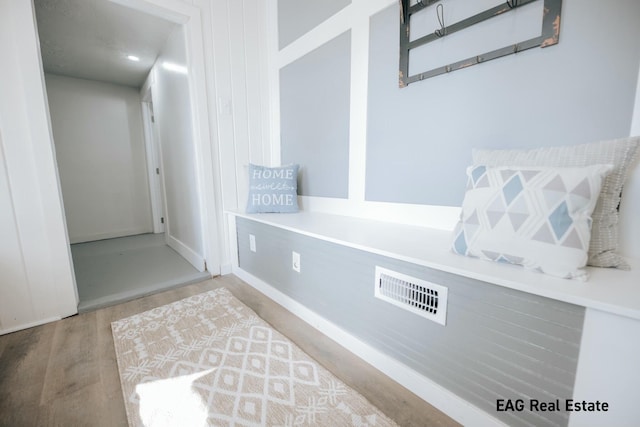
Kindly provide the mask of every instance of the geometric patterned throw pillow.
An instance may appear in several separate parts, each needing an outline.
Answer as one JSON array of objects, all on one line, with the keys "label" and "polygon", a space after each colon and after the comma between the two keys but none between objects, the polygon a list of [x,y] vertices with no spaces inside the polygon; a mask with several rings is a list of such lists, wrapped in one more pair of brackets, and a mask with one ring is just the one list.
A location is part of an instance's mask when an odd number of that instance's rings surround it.
[{"label": "geometric patterned throw pillow", "polygon": [[478,165],[467,168],[468,184],[463,203],[460,220],[454,231],[452,246],[454,253],[499,262],[522,265],[526,268],[563,278],[587,279],[587,272],[582,268],[586,265],[592,224],[591,215],[596,204],[603,180],[611,169],[612,165],[599,165],[577,168],[514,167],[492,167]]},{"label": "geometric patterned throw pillow", "polygon": [[627,262],[618,252],[619,245],[618,212],[624,185],[640,149],[640,137],[634,137],[588,143],[579,145],[543,147],[529,150],[504,150],[472,149],[473,163],[496,167],[517,165],[521,167],[582,167],[600,164],[610,164],[615,167],[603,182],[598,202],[592,215],[593,221],[589,254],[587,265],[601,267],[614,267],[622,269],[629,269]]}]

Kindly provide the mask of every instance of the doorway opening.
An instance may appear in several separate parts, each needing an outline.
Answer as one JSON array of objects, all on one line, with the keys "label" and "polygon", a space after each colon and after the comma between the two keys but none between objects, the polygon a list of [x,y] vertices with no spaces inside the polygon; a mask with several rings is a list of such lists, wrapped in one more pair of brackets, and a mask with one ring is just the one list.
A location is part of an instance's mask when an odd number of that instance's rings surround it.
[{"label": "doorway opening", "polygon": [[205,200],[200,184],[196,124],[191,96],[193,86],[187,65],[185,24],[127,7],[128,0],[115,3],[108,0],[70,0],[63,2],[34,0],[54,141],[79,299],[78,311],[86,311],[212,277],[207,270],[203,216]]},{"label": "doorway opening", "polygon": [[137,235],[82,243],[72,244],[71,249],[80,301],[78,307],[78,312],[85,312],[174,288],[203,281],[212,276],[206,271],[200,272],[166,244],[164,233],[148,233]]}]

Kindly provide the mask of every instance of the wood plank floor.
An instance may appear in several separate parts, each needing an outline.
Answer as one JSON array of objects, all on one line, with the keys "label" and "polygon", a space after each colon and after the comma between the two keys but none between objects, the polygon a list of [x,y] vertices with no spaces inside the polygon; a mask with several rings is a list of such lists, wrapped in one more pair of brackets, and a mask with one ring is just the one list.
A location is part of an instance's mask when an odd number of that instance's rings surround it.
[{"label": "wood plank floor", "polygon": [[458,424],[372,367],[234,276],[224,276],[68,318],[63,320],[0,337],[0,426],[125,426],[127,423],[110,325],[111,321],[116,320],[219,287],[226,287],[240,300],[342,380],[358,391],[401,426],[453,426]]}]

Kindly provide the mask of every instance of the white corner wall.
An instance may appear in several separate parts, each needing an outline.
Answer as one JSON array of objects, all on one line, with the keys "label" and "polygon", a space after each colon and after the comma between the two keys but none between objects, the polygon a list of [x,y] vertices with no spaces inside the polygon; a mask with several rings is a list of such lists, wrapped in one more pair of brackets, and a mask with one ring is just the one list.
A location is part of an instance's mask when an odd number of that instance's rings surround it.
[{"label": "white corner wall", "polygon": [[33,313],[29,310],[24,310],[24,307],[31,307],[29,295],[24,284],[28,283],[17,225],[15,210],[4,153],[2,136],[0,133],[0,202],[2,206],[0,210],[0,324],[0,331],[18,324],[29,322]]},{"label": "white corner wall", "polygon": [[47,74],[46,83],[57,158],[70,241],[74,243],[153,232],[151,212],[140,97],[138,89],[113,84]]},{"label": "white corner wall", "polygon": [[634,109],[630,133],[630,136],[640,135],[640,68],[638,74],[638,78],[636,92]]},{"label": "white corner wall", "polygon": [[610,407],[606,412],[573,412],[570,416],[569,427],[598,427],[602,426],[633,427],[637,425],[640,414],[637,396],[637,385],[640,380],[640,370],[637,365],[637,356],[640,351],[640,343],[636,338],[640,330],[640,321],[589,308],[586,310],[573,398],[577,401],[606,401]]},{"label": "white corner wall", "polygon": [[198,165],[196,157],[196,143],[193,131],[193,118],[189,88],[188,64],[185,49],[185,32],[181,25],[170,35],[153,69],[152,90],[157,133],[161,148],[161,156],[167,220],[166,224],[167,243],[200,270],[204,271],[203,230],[201,215],[200,184],[198,180]]},{"label": "white corner wall", "polygon": [[[20,0],[1,0],[0,5],[0,53],[3,57],[0,73],[0,133],[2,140],[4,180],[0,180],[0,205],[7,220],[0,229],[1,239],[2,268],[0,272],[0,334],[55,320],[76,313],[78,302],[61,193],[45,92],[37,31],[32,2]],[[234,160],[227,157],[219,158],[218,134],[211,133],[210,126],[217,123],[215,73],[226,68],[223,61],[214,61],[214,50],[212,46],[212,3],[238,3],[231,0],[111,0],[118,3],[183,24],[186,29],[191,69],[189,90],[195,118],[197,174],[205,191],[201,194],[205,241],[201,243],[208,261],[208,270],[215,274],[220,271],[220,260],[230,257],[220,240],[222,219],[221,186],[227,191],[235,191],[235,184],[220,178],[220,165]],[[220,47],[227,48],[230,41],[228,32],[223,30],[221,37],[216,36]],[[225,141],[225,145],[234,146],[237,141],[233,138]],[[245,116],[234,118],[246,124]]]},{"label": "white corner wall", "polygon": [[20,0],[2,0],[0,4],[0,53],[2,60],[0,71],[0,191],[0,311],[0,335],[75,314],[78,302],[67,235],[52,138],[47,109],[47,100],[42,73],[39,45],[32,2]]},{"label": "white corner wall", "polygon": [[[271,10],[270,3],[262,0],[194,0],[194,4],[202,10],[205,59],[208,83],[209,108],[213,134],[211,140],[217,142],[212,160],[220,178],[220,194],[219,205],[223,211],[244,210],[248,191],[248,162],[274,166],[279,160],[279,153],[272,153],[275,145],[271,143],[272,126],[277,120],[276,111],[270,107],[274,95],[269,84],[268,61],[272,59],[267,53],[269,43],[278,43],[275,35],[267,31],[268,20],[276,17],[267,15]],[[230,273],[233,255],[231,251],[233,236],[229,235],[227,226],[223,226],[220,231],[221,262],[222,274]]]},{"label": "white corner wall", "polygon": [[[631,168],[627,181],[623,189],[623,195],[620,206],[619,226],[621,231],[620,234],[620,252],[626,256],[640,260],[640,222],[638,222],[638,212],[640,212],[640,153],[638,153],[635,163]],[[638,73],[638,78],[632,122],[630,132],[630,136],[640,136],[640,69]]]}]

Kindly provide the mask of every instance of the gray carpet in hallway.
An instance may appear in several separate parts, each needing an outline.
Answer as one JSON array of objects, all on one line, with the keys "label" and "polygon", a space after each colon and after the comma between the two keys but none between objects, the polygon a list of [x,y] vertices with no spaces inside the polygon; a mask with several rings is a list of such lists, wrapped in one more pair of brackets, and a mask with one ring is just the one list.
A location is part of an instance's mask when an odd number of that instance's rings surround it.
[{"label": "gray carpet in hallway", "polygon": [[80,302],[78,309],[83,312],[129,300],[178,286],[198,282],[211,277],[207,271],[201,273],[164,242],[164,234],[144,234],[71,245],[74,267]]}]

